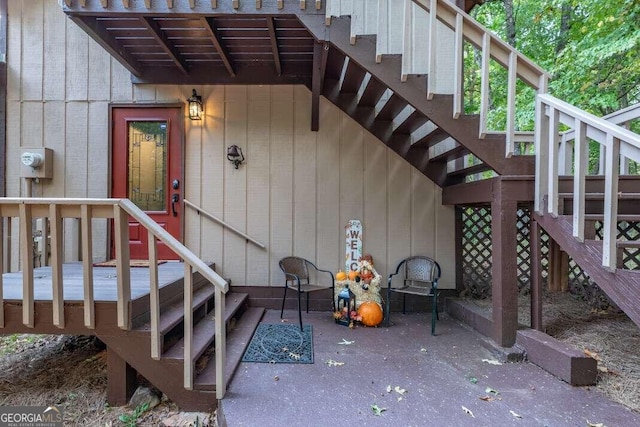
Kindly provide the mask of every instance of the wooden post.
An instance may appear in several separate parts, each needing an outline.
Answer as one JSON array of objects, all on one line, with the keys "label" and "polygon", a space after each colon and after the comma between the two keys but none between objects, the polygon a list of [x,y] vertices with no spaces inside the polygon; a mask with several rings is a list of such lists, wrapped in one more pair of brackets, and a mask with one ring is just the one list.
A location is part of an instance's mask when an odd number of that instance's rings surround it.
[{"label": "wooden post", "polygon": [[82,245],[83,269],[84,320],[85,326],[89,329],[95,329],[95,320],[94,297],[93,282],[92,227],[92,221],[91,206],[83,204],[81,207],[81,223]]},{"label": "wooden post", "polygon": [[518,304],[516,234],[517,202],[512,200],[503,200],[502,185],[499,181],[495,187],[500,191],[494,191],[494,199],[491,204],[492,224],[492,274],[493,338],[499,346],[510,347],[515,344],[518,321]]},{"label": "wooden post", "polygon": [[131,292],[130,283],[130,261],[129,240],[128,215],[117,203],[114,207],[114,235],[116,255],[117,285],[117,305],[118,327],[126,330],[130,329],[129,306]]},{"label": "wooden post", "polygon": [[151,338],[151,357],[155,360],[159,360],[161,356],[161,343],[159,333],[159,319],[160,315],[159,296],[159,289],[157,253],[157,245],[155,235],[150,231],[148,231],[149,272],[150,276],[149,280],[150,288],[150,316]]},{"label": "wooden post", "polygon": [[542,270],[541,233],[539,224],[533,218],[530,223],[530,242],[531,262],[530,279],[531,301],[531,322],[530,327],[537,330],[542,331],[543,327],[542,308],[543,304],[542,299],[543,290],[542,283]]},{"label": "wooden post", "polygon": [[[184,304],[183,308],[184,312],[184,333],[183,337],[184,347],[184,388],[187,390],[193,390],[194,362],[192,359],[193,355],[193,267],[185,261],[184,266]],[[218,317],[214,321],[219,322]]]},{"label": "wooden post", "polygon": [[59,328],[64,328],[65,324],[64,313],[63,278],[63,256],[62,252],[63,244],[62,220],[60,210],[60,205],[54,203],[50,205],[50,214],[51,250],[52,282],[52,290],[53,296],[52,300],[53,312],[53,324]]},{"label": "wooden post", "polygon": [[20,226],[20,252],[23,274],[23,324],[30,328],[34,328],[34,284],[33,261],[33,233],[31,205],[23,203],[19,204]]},{"label": "wooden post", "polygon": [[216,378],[216,395],[218,399],[222,399],[224,397],[226,390],[225,368],[226,364],[226,335],[225,312],[225,295],[222,291],[219,286],[216,286],[215,291],[214,309],[215,321],[215,356]]},{"label": "wooden post", "polygon": [[107,401],[110,406],[122,406],[127,404],[135,389],[137,383],[136,372],[131,366],[114,351],[109,347],[107,347]]}]

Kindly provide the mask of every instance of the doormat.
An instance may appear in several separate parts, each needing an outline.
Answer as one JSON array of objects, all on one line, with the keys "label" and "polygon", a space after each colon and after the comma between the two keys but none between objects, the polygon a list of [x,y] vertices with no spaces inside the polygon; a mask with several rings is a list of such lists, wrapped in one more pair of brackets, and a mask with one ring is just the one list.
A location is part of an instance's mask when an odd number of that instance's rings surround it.
[{"label": "doormat", "polygon": [[[150,266],[149,260],[130,260],[130,267],[141,267],[146,268]],[[92,264],[95,267],[116,267],[116,260],[115,259],[111,260]],[[158,266],[167,262],[161,260],[157,262]]]},{"label": "doormat", "polygon": [[299,326],[287,324],[268,324],[262,323],[259,324],[247,349],[242,359],[243,362],[280,363],[297,363],[310,364],[314,363],[314,359],[312,329],[312,325],[303,325],[303,331],[301,331]]}]

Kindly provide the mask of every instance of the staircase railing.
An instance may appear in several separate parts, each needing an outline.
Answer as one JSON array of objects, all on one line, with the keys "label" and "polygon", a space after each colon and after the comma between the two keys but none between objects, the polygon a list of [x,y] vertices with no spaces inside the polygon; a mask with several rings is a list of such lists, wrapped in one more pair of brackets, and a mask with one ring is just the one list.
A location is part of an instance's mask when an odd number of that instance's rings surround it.
[{"label": "staircase railing", "polygon": [[[430,19],[429,25],[428,62],[429,76],[433,76],[436,66],[434,58],[438,45],[436,30],[436,19],[454,31],[454,66],[453,117],[458,118],[463,112],[463,82],[464,78],[463,59],[464,39],[481,51],[481,67],[480,122],[479,137],[484,138],[487,133],[487,121],[489,109],[489,68],[491,58],[507,70],[508,82],[506,113],[506,140],[505,155],[510,158],[514,153],[517,139],[515,121],[516,113],[516,86],[518,78],[535,90],[537,95],[547,92],[548,75],[544,70],[483,26],[462,10],[447,0],[410,0],[429,13]],[[432,84],[433,78],[427,78],[427,97],[431,98],[433,94]],[[540,114],[536,110],[536,118]]]},{"label": "staircase railing", "polygon": [[602,265],[611,271],[616,270],[616,258],[617,214],[618,209],[617,196],[618,192],[619,162],[621,158],[640,161],[640,135],[579,109],[548,94],[537,95],[536,110],[540,113],[536,122],[535,139],[536,146],[535,201],[535,209],[538,214],[544,215],[544,200],[547,199],[547,212],[557,218],[559,202],[559,183],[558,178],[560,151],[560,123],[575,131],[573,164],[574,176],[573,215],[573,236],[580,241],[584,241],[585,207],[585,181],[588,165],[588,139],[598,142],[604,150],[604,209],[603,232],[603,254]]},{"label": "staircase railing", "polygon": [[[160,310],[157,247],[159,241],[172,250],[184,263],[184,387],[190,391],[193,387],[193,316],[192,312],[193,298],[193,274],[197,271],[215,287],[215,350],[216,390],[219,398],[223,398],[226,387],[224,374],[225,360],[225,313],[224,294],[229,290],[226,281],[128,199],[50,199],[28,198],[0,198],[0,223],[4,223],[4,218],[19,218],[19,251],[23,282],[22,302],[23,324],[28,327],[34,327],[34,279],[33,248],[33,219],[45,218],[50,222],[53,324],[60,329],[65,328],[63,282],[63,218],[80,219],[83,278],[83,292],[84,326],[89,329],[95,329],[95,308],[93,278],[92,220],[99,218],[113,220],[113,224],[117,277],[117,325],[124,330],[131,330],[131,317],[129,311],[131,299],[129,236],[129,215],[147,230],[149,245],[151,357],[159,360],[161,346],[159,330]],[[0,272],[5,271],[3,250],[4,246],[4,227],[0,226]],[[2,277],[0,273],[0,327],[4,327],[4,308],[2,290]]]}]

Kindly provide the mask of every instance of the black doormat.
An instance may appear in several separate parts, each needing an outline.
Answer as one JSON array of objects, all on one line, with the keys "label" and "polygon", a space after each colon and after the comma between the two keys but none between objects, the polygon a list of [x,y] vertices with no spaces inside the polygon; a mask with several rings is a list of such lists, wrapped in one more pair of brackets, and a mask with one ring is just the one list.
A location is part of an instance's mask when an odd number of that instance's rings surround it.
[{"label": "black doormat", "polygon": [[312,325],[303,325],[303,331],[301,331],[299,326],[288,324],[268,324],[262,323],[259,324],[247,349],[244,354],[242,361],[247,362],[278,363],[299,363],[310,364],[314,363],[312,329]]}]

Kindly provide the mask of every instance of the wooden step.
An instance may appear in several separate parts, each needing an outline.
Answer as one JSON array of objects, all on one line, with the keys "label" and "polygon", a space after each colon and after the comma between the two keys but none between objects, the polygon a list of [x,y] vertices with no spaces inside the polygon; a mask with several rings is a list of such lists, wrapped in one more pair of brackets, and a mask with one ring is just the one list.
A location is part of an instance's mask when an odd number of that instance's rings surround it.
[{"label": "wooden step", "polygon": [[[192,344],[193,350],[192,355],[194,363],[213,341],[215,337],[215,319],[212,311],[195,325],[193,331],[193,340]],[[227,324],[243,306],[248,299],[248,294],[241,293],[230,292],[226,294],[225,309],[225,323]],[[178,341],[162,355],[162,360],[183,362],[184,356],[184,337]]]},{"label": "wooden step", "polygon": [[[257,326],[260,322],[264,313],[264,308],[250,307],[243,314],[232,329],[228,333],[226,351],[225,376],[228,385],[237,369],[237,368]],[[215,391],[216,376],[215,373],[215,363],[209,362],[196,378],[194,382],[194,389],[201,390]]]}]

